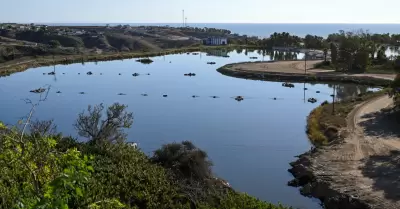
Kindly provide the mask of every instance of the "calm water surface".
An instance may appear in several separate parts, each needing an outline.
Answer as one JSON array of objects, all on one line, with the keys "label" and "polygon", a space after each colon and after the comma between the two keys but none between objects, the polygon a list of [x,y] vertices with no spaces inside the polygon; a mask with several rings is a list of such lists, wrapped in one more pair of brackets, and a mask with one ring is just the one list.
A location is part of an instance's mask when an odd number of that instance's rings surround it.
[{"label": "calm water surface", "polygon": [[[52,85],[47,101],[41,103],[34,115],[40,119],[53,119],[58,126],[58,130],[69,135],[78,136],[72,126],[78,114],[90,104],[103,103],[107,105],[117,102],[129,105],[129,111],[134,112],[134,125],[129,131],[129,140],[137,142],[142,150],[149,154],[163,144],[176,141],[189,140],[208,152],[215,165],[214,170],[216,174],[228,180],[234,188],[271,202],[287,204],[299,208],[319,208],[318,202],[301,196],[297,189],[285,185],[292,177],[287,171],[289,162],[293,161],[295,156],[307,151],[310,147],[305,132],[306,115],[321,102],[331,99],[332,86],[321,84],[296,84],[295,88],[283,88],[280,83],[249,80],[227,77],[216,72],[217,68],[228,63],[243,61],[250,61],[249,57],[254,56],[261,58],[259,54],[252,52],[239,54],[235,51],[229,53],[230,58],[208,56],[204,53],[197,55],[180,54],[152,58],[155,62],[147,66],[131,60],[78,64],[56,66],[56,76],[42,75],[53,70],[53,67],[42,67],[0,78],[0,95],[2,99],[0,106],[1,120],[9,124],[14,124],[28,113],[30,106],[21,100],[27,98],[37,100],[39,95],[28,92],[47,84]],[[367,88],[349,85],[338,87],[338,96],[343,97],[367,90]],[[312,97],[319,99],[318,103],[312,104],[303,100]],[[237,102],[232,98],[239,95],[244,96],[245,101]],[[187,77],[182,74],[196,72],[196,77]],[[217,65],[206,65],[211,61],[215,61]],[[93,71],[93,76],[85,75],[89,71]],[[133,72],[141,75],[133,78]],[[209,96],[219,96],[215,100]],[[304,85],[309,91],[303,91]],[[166,99],[162,94],[169,94]],[[118,96],[123,92],[126,96]],[[79,92],[87,93],[80,96]],[[147,97],[141,96],[145,92]],[[191,97],[198,94],[198,98]],[[269,55],[263,59],[268,60]]]}]

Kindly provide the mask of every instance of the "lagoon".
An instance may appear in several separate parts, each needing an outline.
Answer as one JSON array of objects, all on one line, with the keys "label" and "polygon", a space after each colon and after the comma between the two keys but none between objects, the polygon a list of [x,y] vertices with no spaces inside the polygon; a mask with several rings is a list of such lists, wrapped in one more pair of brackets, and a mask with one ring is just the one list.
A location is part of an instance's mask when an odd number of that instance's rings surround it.
[{"label": "lagoon", "polygon": [[[236,189],[270,202],[287,204],[296,208],[320,208],[318,201],[301,196],[297,189],[286,186],[292,175],[286,171],[289,167],[288,163],[294,160],[296,156],[310,149],[311,145],[308,140],[305,132],[306,118],[310,111],[324,101],[332,99],[333,85],[295,83],[295,88],[282,87],[281,83],[250,80],[229,77],[219,74],[216,69],[226,64],[253,60],[249,57],[257,57],[261,61],[263,56],[254,51],[215,51],[207,53],[169,55],[150,58],[155,62],[148,64],[142,64],[133,59],[104,62],[51,66],[32,69],[0,78],[0,95],[2,99],[0,106],[0,119],[7,124],[15,124],[29,112],[30,105],[21,100],[28,98],[34,101],[39,99],[39,95],[28,92],[49,84],[51,89],[46,101],[40,103],[35,112],[34,117],[41,120],[53,119],[58,128],[65,135],[78,136],[72,125],[79,114],[90,105],[103,103],[107,106],[117,102],[129,105],[128,110],[134,112],[134,124],[128,132],[129,141],[137,142],[140,148],[149,155],[163,144],[178,141],[189,140],[207,152],[214,163],[214,173],[225,179]],[[342,98],[367,91],[368,87],[351,85],[338,85],[337,97]],[[319,101],[313,104],[306,102],[311,96]],[[295,54],[288,57],[301,59],[303,55]],[[233,99],[237,96],[243,96],[244,100],[240,102]],[[46,75],[55,68],[56,75]],[[188,73],[195,73],[197,76],[183,76]],[[215,65],[208,65],[207,62],[215,62]],[[271,59],[268,54],[263,60]],[[131,76],[136,72],[140,76]],[[94,75],[87,75],[90,70]]]}]

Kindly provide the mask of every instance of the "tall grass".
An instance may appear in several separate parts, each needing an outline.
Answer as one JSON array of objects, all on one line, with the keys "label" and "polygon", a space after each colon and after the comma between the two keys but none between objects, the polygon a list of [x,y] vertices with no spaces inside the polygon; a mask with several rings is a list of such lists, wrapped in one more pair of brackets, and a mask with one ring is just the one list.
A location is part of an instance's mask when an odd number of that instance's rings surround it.
[{"label": "tall grass", "polygon": [[323,145],[328,143],[328,139],[327,138],[322,131],[322,127],[321,126],[320,121],[322,114],[323,109],[324,111],[324,107],[322,106],[320,106],[318,107],[312,111],[308,117],[307,122],[307,133],[309,138],[314,145]]}]

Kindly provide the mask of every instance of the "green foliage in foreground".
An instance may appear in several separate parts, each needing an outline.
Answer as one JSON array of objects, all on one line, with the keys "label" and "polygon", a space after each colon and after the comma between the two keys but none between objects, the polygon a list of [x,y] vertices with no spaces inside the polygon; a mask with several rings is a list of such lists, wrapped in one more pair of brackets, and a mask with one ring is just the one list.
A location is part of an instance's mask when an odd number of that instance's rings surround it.
[{"label": "green foliage in foreground", "polygon": [[[108,209],[121,208],[144,209],[190,209],[194,208],[207,209],[230,209],[234,208],[263,209],[280,209],[285,207],[272,205],[245,194],[235,192],[231,188],[210,182],[219,180],[211,176],[211,171],[201,172],[203,179],[198,176],[195,180],[184,175],[175,175],[169,164],[160,165],[152,160],[141,151],[125,143],[111,142],[107,139],[93,138],[96,142],[90,141],[84,144],[73,139],[54,134],[51,122],[34,123],[30,122],[31,130],[27,133],[15,127],[9,129],[0,122],[0,177],[0,208],[11,208],[64,209],[73,208]],[[206,160],[206,153],[188,142],[184,142],[186,151],[174,156],[174,162],[180,162],[180,172],[188,171],[184,174],[193,174],[198,171],[194,163]],[[125,106],[115,104],[112,108],[121,108],[119,112],[121,117],[126,116]],[[200,168],[209,169],[211,165],[209,161],[205,161]],[[107,128],[114,133],[124,127],[121,126],[118,130]],[[112,117],[112,113],[107,115],[106,119]],[[195,157],[191,162],[188,156]]]}]

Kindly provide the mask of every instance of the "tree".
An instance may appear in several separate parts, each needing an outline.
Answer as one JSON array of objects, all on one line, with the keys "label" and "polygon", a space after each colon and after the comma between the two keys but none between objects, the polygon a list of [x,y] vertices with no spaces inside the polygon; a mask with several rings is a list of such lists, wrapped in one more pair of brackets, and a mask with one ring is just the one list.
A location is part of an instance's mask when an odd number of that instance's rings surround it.
[{"label": "tree", "polygon": [[400,56],[396,56],[398,57],[394,60],[394,69],[400,72]]},{"label": "tree", "polygon": [[326,48],[323,49],[324,57],[324,62],[327,62],[327,59],[328,49]]},{"label": "tree", "polygon": [[88,113],[86,116],[85,112],[80,113],[74,125],[80,136],[88,138],[93,142],[99,142],[103,141],[114,142],[123,142],[126,138],[126,133],[122,130],[125,128],[130,128],[133,122],[133,113],[126,112],[127,106],[117,103],[115,103],[109,107],[106,112],[106,116],[102,121],[102,113],[104,109],[104,104],[96,105],[93,107],[89,105],[87,109]]},{"label": "tree", "polygon": [[337,70],[338,58],[338,50],[336,44],[332,42],[330,45],[331,53],[331,60],[333,65]]},{"label": "tree", "polygon": [[57,48],[61,46],[60,42],[57,40],[51,40],[50,39],[49,44],[52,48]]}]

